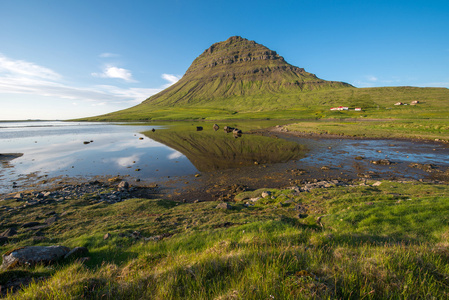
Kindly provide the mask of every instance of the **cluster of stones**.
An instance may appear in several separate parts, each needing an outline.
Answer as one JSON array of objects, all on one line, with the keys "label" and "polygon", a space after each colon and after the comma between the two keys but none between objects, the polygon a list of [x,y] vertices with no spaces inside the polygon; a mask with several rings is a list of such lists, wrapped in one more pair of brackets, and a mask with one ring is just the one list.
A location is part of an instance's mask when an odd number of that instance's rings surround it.
[{"label": "cluster of stones", "polygon": [[114,191],[113,186],[96,181],[92,181],[87,183],[72,185],[63,185],[60,189],[52,191],[42,191],[24,192],[18,193],[11,197],[6,198],[3,200],[15,200],[24,204],[20,206],[10,207],[4,205],[0,207],[0,211],[10,211],[23,209],[30,206],[48,204],[81,197],[87,195],[91,196],[91,200],[97,202],[103,202],[113,204],[124,200],[130,197],[130,193],[136,189],[134,188],[130,188],[128,183],[125,181],[120,182]]},{"label": "cluster of stones", "polygon": [[310,181],[301,186],[297,186],[291,187],[291,189],[298,193],[304,192],[308,192],[314,189],[321,188],[329,188],[337,186],[349,186],[351,185],[346,182],[345,182],[337,180],[332,180],[328,181],[322,181],[310,182]]}]

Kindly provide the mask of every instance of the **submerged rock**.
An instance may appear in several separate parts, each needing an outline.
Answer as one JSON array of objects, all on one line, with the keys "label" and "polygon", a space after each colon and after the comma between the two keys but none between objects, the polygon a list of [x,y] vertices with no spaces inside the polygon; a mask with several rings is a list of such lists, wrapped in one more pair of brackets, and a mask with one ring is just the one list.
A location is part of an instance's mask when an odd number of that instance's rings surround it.
[{"label": "submerged rock", "polygon": [[414,163],[410,163],[408,166],[411,168],[416,168],[427,172],[431,172],[437,167],[433,164],[428,164]]},{"label": "submerged rock", "polygon": [[381,165],[391,165],[392,163],[392,162],[386,159],[382,159],[375,161],[371,161],[372,164]]}]

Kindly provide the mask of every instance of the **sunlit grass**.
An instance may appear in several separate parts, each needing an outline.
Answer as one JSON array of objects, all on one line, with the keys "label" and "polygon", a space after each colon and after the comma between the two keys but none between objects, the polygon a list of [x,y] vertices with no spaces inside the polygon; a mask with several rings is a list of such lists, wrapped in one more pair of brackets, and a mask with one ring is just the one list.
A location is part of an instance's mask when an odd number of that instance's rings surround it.
[{"label": "sunlit grass", "polygon": [[[216,209],[217,202],[177,203],[163,200],[133,199],[111,205],[90,205],[88,199],[65,201],[51,209],[70,212],[53,227],[45,233],[54,237],[54,243],[70,246],[87,246],[90,251],[90,260],[83,264],[73,259],[54,266],[43,266],[0,272],[2,282],[13,276],[33,277],[37,281],[10,297],[16,299],[62,299],[85,298],[129,299],[295,299],[335,298],[352,299],[417,298],[447,298],[449,290],[449,253],[448,186],[417,183],[398,183],[385,181],[379,186],[336,187],[313,190],[309,193],[294,194],[292,190],[271,189],[272,197],[261,199],[252,207],[243,207],[246,198],[260,195],[262,190],[247,193],[235,199],[241,199],[232,204],[234,209],[227,211]],[[2,224],[19,223],[31,217],[36,218],[42,213],[42,208],[32,207],[27,215],[4,215]],[[2,246],[2,251],[29,244],[32,238],[30,233],[22,233],[9,244]],[[173,234],[159,241],[134,240],[128,233],[139,231],[143,237],[164,233]],[[295,209],[297,205],[308,207],[308,217],[300,219]],[[112,237],[104,241],[103,235],[108,231]]]},{"label": "sunlit grass", "polygon": [[449,140],[449,126],[447,120],[442,120],[436,119],[434,120],[399,120],[367,121],[331,121],[325,122],[309,121],[299,122],[287,126],[287,129],[292,131],[320,133],[339,135],[365,137],[370,137],[379,138],[383,137],[394,138],[413,138],[418,139],[420,138],[433,140],[434,139],[440,139]]}]

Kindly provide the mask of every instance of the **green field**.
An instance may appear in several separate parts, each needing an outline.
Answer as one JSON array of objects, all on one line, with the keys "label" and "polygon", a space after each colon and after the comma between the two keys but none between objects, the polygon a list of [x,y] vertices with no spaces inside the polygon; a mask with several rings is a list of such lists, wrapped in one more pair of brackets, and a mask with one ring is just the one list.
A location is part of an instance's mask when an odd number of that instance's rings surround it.
[{"label": "green field", "polygon": [[350,121],[305,121],[299,122],[285,126],[289,131],[307,133],[328,134],[355,137],[374,138],[419,139],[449,141],[449,121],[442,119],[435,119],[433,120],[384,120],[372,121],[368,120]]},{"label": "green field", "polygon": [[[10,297],[16,299],[317,299],[443,299],[449,297],[449,216],[449,186],[414,182],[402,183],[384,181],[379,186],[361,185],[342,187],[336,186],[297,194],[292,190],[269,190],[272,194],[246,207],[245,202],[253,203],[248,199],[261,195],[262,189],[237,195],[230,211],[216,208],[218,202],[177,203],[160,199],[131,199],[111,205],[94,203],[95,195],[67,200],[57,204],[26,207],[26,213],[4,212],[1,218],[1,230],[13,225],[45,218],[44,214],[52,209],[63,217],[54,224],[40,233],[48,238],[47,242],[38,242],[30,231],[22,230],[1,248],[2,253],[22,246],[57,244],[73,247],[82,246],[88,247],[90,260],[83,263],[74,259],[54,265],[0,271],[0,286],[9,280],[32,276],[36,281]],[[4,200],[3,205],[18,205],[14,200]],[[141,239],[132,238],[133,231],[138,231]],[[108,239],[102,238],[107,232],[112,236]],[[163,235],[161,239],[143,239]]]},{"label": "green field", "polygon": [[[281,94],[268,92],[260,95],[226,97],[207,99],[199,99],[184,105],[155,104],[150,102],[146,102],[131,108],[101,116],[82,119],[90,121],[121,121],[150,120],[154,121],[167,120],[236,120],[259,119],[277,119],[281,120],[290,119],[294,120],[303,119],[346,119],[350,118],[365,119],[398,119],[429,120],[438,119],[449,120],[449,90],[445,88],[391,87],[375,88],[355,88],[347,87],[338,89],[326,89],[310,91],[300,91]],[[347,106],[352,109],[348,111],[330,111],[330,107]],[[416,100],[421,102],[417,105],[410,105],[394,106],[396,102],[410,103]],[[364,110],[360,112],[353,111],[354,107],[360,107]]]}]

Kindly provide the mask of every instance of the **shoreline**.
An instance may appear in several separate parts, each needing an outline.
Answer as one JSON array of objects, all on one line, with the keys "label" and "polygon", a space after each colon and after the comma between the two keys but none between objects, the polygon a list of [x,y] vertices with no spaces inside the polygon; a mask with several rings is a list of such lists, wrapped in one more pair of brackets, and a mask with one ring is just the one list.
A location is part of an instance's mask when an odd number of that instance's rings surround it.
[{"label": "shoreline", "polygon": [[[284,188],[308,182],[337,180],[343,182],[350,182],[362,180],[408,180],[406,166],[391,172],[386,167],[381,171],[375,170],[370,161],[354,161],[352,157],[343,162],[343,166],[364,163],[362,170],[358,174],[354,169],[349,171],[340,165],[320,165],[319,160],[313,162],[306,170],[298,168],[295,160],[284,163],[272,164],[262,164],[257,166],[243,167],[235,169],[212,171],[188,175],[163,178],[156,180],[151,180],[140,179],[126,175],[117,176],[109,175],[86,177],[70,177],[63,175],[56,177],[48,177],[47,175],[29,174],[17,181],[20,185],[15,185],[11,192],[0,193],[0,197],[10,197],[15,194],[23,192],[36,192],[60,189],[66,186],[82,185],[91,182],[99,182],[106,186],[114,188],[110,180],[128,181],[128,183],[140,191],[137,195],[154,194],[157,186],[157,195],[177,201],[211,201],[217,199],[228,199],[229,190],[253,189],[262,188]],[[260,129],[250,130],[244,134],[264,135],[273,136],[277,138],[301,138],[339,140],[343,139],[356,140],[392,140],[443,145],[447,149],[449,145],[441,141],[437,141],[408,138],[389,138],[350,136],[324,133],[304,132],[294,131],[286,129],[287,125],[277,125],[277,126]],[[449,182],[449,170],[442,171],[443,167],[437,166],[432,169],[421,169],[426,171],[421,179],[436,183]],[[2,153],[0,157],[0,161],[7,164],[11,160],[24,154],[20,153]],[[332,149],[329,154],[338,155]],[[417,164],[422,165],[414,168],[421,168],[424,164]],[[240,176],[234,176],[236,171]]]},{"label": "shoreline", "polygon": [[358,136],[353,136],[342,134],[333,134],[325,133],[311,132],[288,130],[285,126],[296,124],[296,123],[285,125],[280,125],[273,127],[265,128],[267,129],[253,130],[256,132],[264,132],[277,133],[291,135],[297,137],[315,138],[336,139],[342,139],[365,140],[394,140],[416,142],[422,142],[439,144],[449,148],[449,140],[437,139],[431,139],[411,137],[380,137]]}]

